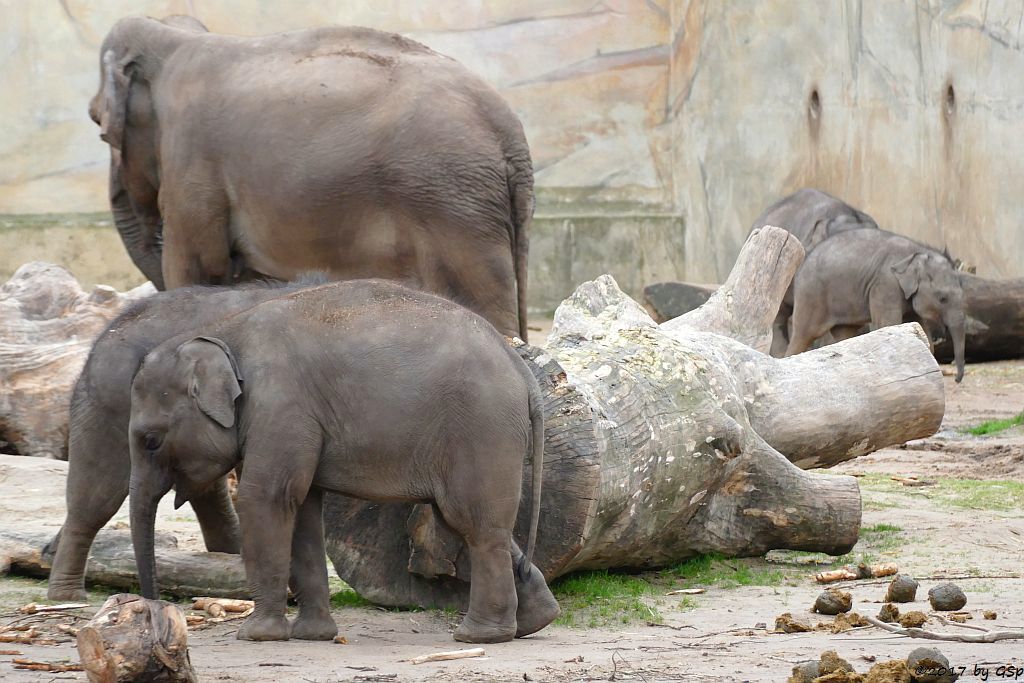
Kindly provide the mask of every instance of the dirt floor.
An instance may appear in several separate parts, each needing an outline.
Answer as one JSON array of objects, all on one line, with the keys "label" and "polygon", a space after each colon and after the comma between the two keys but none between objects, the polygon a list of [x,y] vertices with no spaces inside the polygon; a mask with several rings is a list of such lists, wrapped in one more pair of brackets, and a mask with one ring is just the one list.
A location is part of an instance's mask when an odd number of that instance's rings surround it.
[{"label": "dirt floor", "polygon": [[[337,608],[334,615],[347,644],[294,642],[254,644],[235,640],[236,621],[190,632],[191,659],[202,681],[272,682],[399,681],[784,681],[795,664],[834,649],[862,673],[873,663],[904,656],[917,646],[937,645],[955,667],[966,667],[962,680],[1014,680],[997,668],[1008,663],[1024,668],[1024,639],[987,644],[939,643],[902,638],[869,626],[834,634],[828,631],[788,634],[773,632],[776,616],[785,611],[813,625],[834,620],[809,611],[821,588],[812,578],[816,571],[857,561],[892,562],[921,581],[916,602],[899,608],[929,613],[927,590],[950,578],[967,593],[968,626],[1024,630],[1024,426],[990,436],[972,437],[961,430],[988,420],[1008,418],[1024,410],[1024,361],[971,365],[961,386],[946,377],[947,413],[941,431],[933,437],[866,456],[835,469],[861,478],[864,507],[861,540],[851,555],[838,559],[804,553],[774,551],[767,559],[735,560],[704,558],[666,570],[638,575],[588,575],[555,584],[567,613],[559,623],[524,641],[485,646],[484,658],[415,665],[407,660],[422,654],[465,647],[450,638],[459,615],[437,611],[413,612],[386,611],[367,606]],[[33,484],[0,469],[0,515],[5,523],[57,528],[63,515],[61,494],[48,486],[42,461]],[[47,662],[78,661],[72,638],[55,629],[57,623],[81,620],[65,617],[46,621],[39,627],[58,638],[54,646],[0,644],[0,649],[21,653],[0,655],[0,681],[85,680],[84,674],[17,671],[11,662],[17,656]],[[0,626],[13,621],[17,606],[44,598],[45,581],[11,577],[0,579]],[[853,610],[869,616],[879,612],[888,579],[841,583],[853,595]],[[190,514],[168,508],[161,513],[161,526],[178,534],[184,547],[196,544],[197,528]],[[933,616],[924,628],[962,634],[979,633],[963,626],[943,625]],[[666,596],[670,589],[704,587],[702,594]],[[87,617],[108,593],[95,591]],[[984,620],[982,610],[996,611],[996,620]]]}]

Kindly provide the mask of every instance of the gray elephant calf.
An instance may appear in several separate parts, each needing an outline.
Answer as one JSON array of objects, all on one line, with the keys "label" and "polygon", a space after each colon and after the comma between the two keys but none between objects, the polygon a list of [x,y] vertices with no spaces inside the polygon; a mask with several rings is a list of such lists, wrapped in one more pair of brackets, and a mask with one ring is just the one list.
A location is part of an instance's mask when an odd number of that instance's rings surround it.
[{"label": "gray elephant calf", "polygon": [[[323,279],[307,279],[291,284],[250,284],[240,287],[191,287],[160,293],[132,304],[98,337],[74,388],[70,407],[68,473],[66,492],[67,515],[60,532],[49,545],[48,552],[55,552],[48,587],[49,600],[76,601],[85,598],[84,576],[88,552],[98,531],[112,518],[128,495],[130,468],[128,433],[131,382],[146,354],[167,339],[298,288],[323,283]],[[238,553],[240,543],[237,518],[222,481],[191,499],[209,551]]]},{"label": "gray elephant calf", "polygon": [[948,328],[953,344],[958,383],[962,380],[964,363],[965,316],[963,308],[963,294],[958,276],[949,257],[908,238],[878,229],[844,231],[823,241],[810,252],[794,278],[793,297],[792,337],[786,351],[787,356],[804,351],[819,337],[828,332],[838,341],[854,336],[865,323],[870,323],[872,329],[899,324],[907,317]]},{"label": "gray elephant calf", "polygon": [[[533,375],[489,322],[444,299],[376,279],[334,283],[285,294],[195,332],[170,339],[147,355],[132,385],[130,428],[132,532],[143,595],[156,597],[153,538],[156,503],[174,485],[178,506],[244,462],[237,498],[246,571],[255,593],[255,609],[237,635],[250,640],[329,639],[338,631],[330,615],[322,521],[322,492],[328,490],[370,500],[432,502],[449,525],[464,537],[469,550],[472,573],[469,612],[454,634],[457,641],[497,643],[540,630],[558,615],[558,605],[531,560],[537,530],[544,437],[541,393]],[[524,455],[533,447],[533,514],[524,558],[511,534],[519,505]],[[293,625],[284,618],[289,576],[301,610]]]}]

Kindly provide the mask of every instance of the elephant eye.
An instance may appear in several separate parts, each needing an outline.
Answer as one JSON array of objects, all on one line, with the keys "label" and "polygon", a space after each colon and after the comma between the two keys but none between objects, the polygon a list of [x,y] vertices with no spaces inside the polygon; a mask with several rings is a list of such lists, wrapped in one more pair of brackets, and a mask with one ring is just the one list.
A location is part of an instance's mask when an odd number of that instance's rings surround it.
[{"label": "elephant eye", "polygon": [[940,295],[938,298],[939,302],[942,303],[946,303],[947,301],[947,297],[944,295]]},{"label": "elephant eye", "polygon": [[143,438],[145,449],[151,453],[151,454],[158,450],[162,444],[163,436],[156,432],[147,432]]}]

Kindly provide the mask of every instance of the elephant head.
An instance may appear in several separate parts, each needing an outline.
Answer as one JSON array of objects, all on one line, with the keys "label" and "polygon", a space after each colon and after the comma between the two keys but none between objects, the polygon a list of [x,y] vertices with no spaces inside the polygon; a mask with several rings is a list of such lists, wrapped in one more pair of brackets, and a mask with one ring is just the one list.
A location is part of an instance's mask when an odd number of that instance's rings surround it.
[{"label": "elephant head", "polygon": [[164,289],[161,261],[161,237],[162,221],[158,206],[159,174],[156,151],[160,123],[153,112],[151,86],[164,59],[191,34],[207,31],[202,23],[191,17],[175,15],[161,21],[145,18],[130,18],[119,21],[105,39],[100,51],[100,88],[89,104],[89,116],[100,128],[100,137],[110,146],[109,197],[115,224],[133,262],[160,291]]},{"label": "elephant head", "polygon": [[175,508],[179,507],[198,493],[206,490],[238,464],[239,451],[235,402],[241,394],[241,377],[236,363],[227,345],[221,340],[209,337],[197,337],[178,345],[164,345],[146,357],[132,384],[129,435],[131,459],[130,500],[131,531],[142,592],[146,598],[156,598],[154,542],[155,515],[159,501],[173,485],[176,489]]},{"label": "elephant head", "polygon": [[948,330],[954,349],[954,359],[957,369],[956,382],[960,382],[963,378],[966,323],[964,308],[964,297],[959,278],[949,259],[937,253],[922,251],[910,255],[894,263],[891,268],[906,298],[910,303],[914,311],[921,319],[940,323]]}]

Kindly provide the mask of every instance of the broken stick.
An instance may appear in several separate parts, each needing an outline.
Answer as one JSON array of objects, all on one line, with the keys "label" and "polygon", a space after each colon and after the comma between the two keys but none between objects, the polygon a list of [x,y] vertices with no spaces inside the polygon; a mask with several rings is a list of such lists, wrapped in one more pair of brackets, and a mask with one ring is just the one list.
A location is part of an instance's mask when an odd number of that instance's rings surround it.
[{"label": "broken stick", "polygon": [[872,616],[863,616],[867,621],[873,625],[895,634],[908,637],[945,641],[976,643],[990,643],[1003,640],[1018,639],[1024,639],[1024,631],[992,631],[978,627],[968,627],[977,630],[983,630],[986,632],[976,635],[968,634],[939,633],[915,627],[905,628],[883,622]]},{"label": "broken stick", "polygon": [[486,654],[483,648],[470,648],[472,649],[440,652],[419,656],[411,659],[410,662],[415,665],[431,662],[461,659],[466,658],[482,657]]}]

